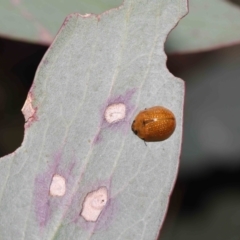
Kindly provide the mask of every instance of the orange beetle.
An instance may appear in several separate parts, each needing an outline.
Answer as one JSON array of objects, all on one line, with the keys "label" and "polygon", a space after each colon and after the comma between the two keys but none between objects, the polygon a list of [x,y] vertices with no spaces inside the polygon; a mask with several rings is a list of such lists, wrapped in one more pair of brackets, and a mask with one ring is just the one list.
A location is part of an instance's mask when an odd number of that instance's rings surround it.
[{"label": "orange beetle", "polygon": [[132,131],[140,138],[145,141],[152,142],[165,140],[171,136],[174,131],[176,126],[176,122],[174,114],[169,110],[163,107],[159,106],[155,106],[144,110],[139,112],[132,124]]}]

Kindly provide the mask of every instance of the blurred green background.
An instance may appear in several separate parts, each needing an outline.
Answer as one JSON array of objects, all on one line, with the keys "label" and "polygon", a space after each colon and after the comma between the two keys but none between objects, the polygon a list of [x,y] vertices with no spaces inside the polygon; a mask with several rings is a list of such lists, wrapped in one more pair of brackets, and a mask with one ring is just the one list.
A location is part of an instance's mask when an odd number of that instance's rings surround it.
[{"label": "blurred green background", "polygon": [[[193,50],[192,45],[187,49],[176,48],[176,41],[177,37],[167,41],[166,48],[168,55],[167,65],[172,74],[183,79],[186,84],[183,145],[178,178],[172,195],[167,216],[161,232],[160,240],[210,240],[214,239],[221,240],[240,240],[240,92],[240,47],[238,40],[230,41],[234,37],[238,38],[240,34],[240,26],[237,33],[236,27],[240,22],[240,13],[237,19],[234,15],[232,34],[230,39],[225,25],[219,25],[217,30],[223,33],[219,35],[219,42],[223,41],[221,36],[228,35],[225,44],[218,44],[217,36],[214,43],[209,41],[207,47],[195,45]],[[21,110],[32,82],[37,67],[47,49],[47,42],[39,39],[39,44],[26,42],[37,42],[37,39],[25,39],[24,41],[10,40],[15,38],[20,40],[21,36],[9,35],[2,32],[0,42],[0,157],[10,153],[20,146],[23,139],[24,129],[24,120]],[[81,1],[84,11],[97,12],[119,5],[121,1],[101,1]],[[12,10],[6,5],[0,5],[0,12],[11,18],[5,10],[14,15],[14,9]],[[236,12],[240,11],[239,1],[235,0],[233,5]],[[224,7],[220,1],[215,1],[215,9]],[[9,20],[9,29],[14,30],[15,23]],[[172,36],[176,35],[181,24],[171,32]],[[15,0],[11,6],[21,7],[19,2]],[[210,23],[211,28],[207,31],[215,32]],[[17,29],[20,33],[27,30]],[[230,17],[226,18],[231,24]],[[47,4],[43,0],[40,4]],[[202,12],[203,19],[206,13]],[[187,38],[190,42],[195,40]],[[190,1],[190,14],[191,12],[191,0]],[[32,8],[36,7],[32,2]]]}]

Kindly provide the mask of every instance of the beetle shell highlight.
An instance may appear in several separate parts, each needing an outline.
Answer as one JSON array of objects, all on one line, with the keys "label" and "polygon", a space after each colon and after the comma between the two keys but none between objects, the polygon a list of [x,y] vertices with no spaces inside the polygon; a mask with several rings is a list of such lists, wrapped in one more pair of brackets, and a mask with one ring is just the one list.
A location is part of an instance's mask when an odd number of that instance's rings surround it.
[{"label": "beetle shell highlight", "polygon": [[163,107],[159,106],[155,106],[144,110],[139,112],[132,124],[132,131],[140,138],[145,141],[152,142],[165,140],[171,136],[174,131],[176,126],[176,122],[174,114],[169,110]]}]

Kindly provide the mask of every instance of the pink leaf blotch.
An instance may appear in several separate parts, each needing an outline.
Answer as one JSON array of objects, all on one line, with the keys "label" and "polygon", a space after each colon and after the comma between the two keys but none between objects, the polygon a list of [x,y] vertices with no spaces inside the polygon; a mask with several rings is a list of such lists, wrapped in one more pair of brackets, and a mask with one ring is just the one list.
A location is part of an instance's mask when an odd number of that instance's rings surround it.
[{"label": "pink leaf blotch", "polygon": [[105,120],[109,123],[115,123],[119,121],[120,121],[126,117],[126,106],[122,103],[115,103],[117,104],[112,104],[107,107],[105,111]]},{"label": "pink leaf blotch", "polygon": [[[34,203],[35,209],[36,219],[38,223],[41,228],[46,226],[48,222],[51,218],[53,211],[57,207],[66,206],[70,202],[69,198],[68,189],[71,185],[73,181],[72,176],[72,172],[75,162],[73,162],[67,166],[61,163],[61,153],[55,154],[54,160],[51,165],[50,164],[45,172],[41,173],[37,176],[35,180],[34,199]],[[58,180],[58,183],[55,182],[55,189],[53,189],[53,180]],[[56,190],[56,186],[60,183],[61,187]]]},{"label": "pink leaf blotch", "polygon": [[66,189],[66,182],[65,178],[57,174],[55,174],[52,179],[52,181],[50,187],[50,195],[55,196],[61,197],[65,195]]},{"label": "pink leaf blotch", "polygon": [[83,204],[81,215],[86,221],[91,221],[95,222],[98,218],[102,211],[106,205],[108,200],[108,195],[107,188],[105,187],[100,187],[98,190],[88,193],[85,198]]},{"label": "pink leaf blotch", "polygon": [[101,110],[101,119],[100,123],[99,130],[94,139],[93,143],[98,143],[101,139],[101,131],[106,128],[110,128],[114,131],[118,130],[124,133],[126,133],[130,128],[132,115],[135,109],[135,108],[131,103],[132,98],[136,90],[135,88],[125,92],[125,94],[114,97],[108,99]]}]

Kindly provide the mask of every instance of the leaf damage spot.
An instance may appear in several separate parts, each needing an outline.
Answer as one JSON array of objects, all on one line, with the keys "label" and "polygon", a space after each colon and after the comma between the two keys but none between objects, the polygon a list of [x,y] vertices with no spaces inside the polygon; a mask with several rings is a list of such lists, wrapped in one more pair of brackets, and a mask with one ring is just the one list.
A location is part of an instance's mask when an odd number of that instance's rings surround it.
[{"label": "leaf damage spot", "polygon": [[52,181],[50,187],[50,195],[54,196],[58,196],[60,197],[65,195],[66,189],[66,183],[65,178],[57,174],[55,174],[52,179]]},{"label": "leaf damage spot", "polygon": [[96,135],[93,141],[94,144],[99,143],[102,139],[101,133],[104,129],[109,128],[114,131],[121,131],[125,135],[128,131],[131,124],[132,115],[136,107],[130,102],[132,102],[132,98],[135,93],[138,90],[135,88],[127,90],[127,91],[121,95],[111,97],[107,99],[107,100],[101,109],[101,119],[98,133]]},{"label": "leaf damage spot", "polygon": [[22,112],[24,116],[25,120],[25,128],[30,126],[36,119],[37,121],[36,112],[37,108],[33,108],[32,103],[32,95],[33,94],[29,93],[22,109]]},{"label": "leaf damage spot", "polygon": [[[52,217],[55,208],[61,208],[69,203],[69,199],[70,197],[68,189],[70,189],[73,183],[74,179],[72,173],[76,160],[69,162],[67,165],[64,163],[64,159],[62,159],[62,153],[61,151],[54,154],[54,160],[48,166],[46,170],[38,174],[35,179],[34,196],[34,203],[35,209],[36,219],[41,229],[46,226],[49,221]],[[51,197],[53,196],[62,196],[60,197]]]},{"label": "leaf damage spot", "polygon": [[114,123],[119,121],[125,118],[126,114],[126,108],[125,104],[121,103],[116,103],[118,104],[112,104],[108,106],[105,112],[105,118],[108,123]]},{"label": "leaf damage spot", "polygon": [[108,192],[106,187],[100,187],[98,190],[88,193],[85,198],[83,204],[82,210],[80,215],[87,221],[95,222],[98,218],[102,211],[105,207],[108,201]]}]

